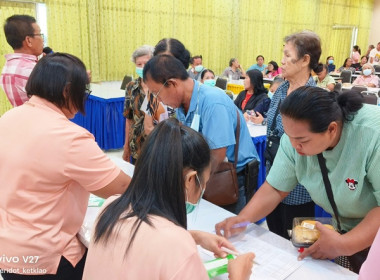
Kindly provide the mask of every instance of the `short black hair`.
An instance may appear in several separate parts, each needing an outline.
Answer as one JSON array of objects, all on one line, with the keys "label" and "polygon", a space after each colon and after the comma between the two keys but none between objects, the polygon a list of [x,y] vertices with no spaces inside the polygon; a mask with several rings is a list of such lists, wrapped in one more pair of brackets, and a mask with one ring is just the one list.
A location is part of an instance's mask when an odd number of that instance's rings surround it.
[{"label": "short black hair", "polygon": [[34,32],[33,23],[37,23],[34,17],[27,15],[14,15],[6,19],[4,26],[4,31],[6,39],[8,43],[14,50],[22,48],[23,42],[26,36],[33,36]]},{"label": "short black hair", "polygon": [[48,46],[43,48],[43,53],[48,54],[53,53],[53,50],[49,47]]},{"label": "short black hair", "polygon": [[202,59],[202,55],[197,55],[190,58],[190,64],[193,64],[195,59]]},{"label": "short black hair", "polygon": [[271,64],[273,67],[275,72],[276,71],[277,71],[279,67],[277,63],[275,61],[271,61],[267,64]]},{"label": "short black hair", "polygon": [[204,77],[207,72],[209,72],[213,74],[215,76],[214,72],[210,69],[204,69],[201,73],[201,79],[202,81]]},{"label": "short black hair", "polygon": [[26,85],[26,91],[29,97],[35,95],[47,100],[60,108],[70,108],[69,104],[71,103],[76,109],[83,113],[84,113],[84,105],[87,97],[86,90],[86,85],[89,82],[85,66],[80,59],[72,55],[65,53],[54,53],[42,58],[36,65],[31,73]]},{"label": "short black hair", "polygon": [[259,59],[257,58],[261,58],[260,57],[265,61],[264,57],[262,56],[264,55],[259,55],[256,57],[256,61]]},{"label": "short black hair", "polygon": [[315,73],[318,74],[322,72],[324,68],[328,73],[328,66],[326,64],[320,63],[318,65],[314,70]]},{"label": "short black hair", "polygon": [[154,82],[164,84],[168,80],[172,78],[176,79],[185,80],[190,77],[188,73],[181,62],[173,56],[165,54],[155,56],[146,63],[143,70],[144,83],[149,76]]},{"label": "short black hair", "polygon": [[180,41],[176,39],[172,38],[165,38],[161,40],[160,40],[155,47],[155,49],[153,55],[155,56],[159,54],[163,54],[165,53],[173,55],[176,58],[182,63],[186,70],[187,69],[189,68],[190,57],[190,53]]}]

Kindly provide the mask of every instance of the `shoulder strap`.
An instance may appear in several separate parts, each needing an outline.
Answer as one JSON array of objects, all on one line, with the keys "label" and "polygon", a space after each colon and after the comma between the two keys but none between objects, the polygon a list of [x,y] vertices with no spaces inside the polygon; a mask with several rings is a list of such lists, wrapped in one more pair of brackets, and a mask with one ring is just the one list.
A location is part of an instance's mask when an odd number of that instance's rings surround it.
[{"label": "shoulder strap", "polygon": [[341,229],[339,217],[337,207],[335,203],[331,186],[328,176],[328,173],[324,157],[323,157],[322,153],[320,153],[317,155],[319,164],[321,170],[324,183],[326,192],[330,203],[333,209],[334,213],[337,222],[337,226],[340,233],[341,231]]},{"label": "shoulder strap", "polygon": [[236,144],[235,143],[234,160],[234,168],[236,169],[237,164],[238,160],[239,141],[240,137],[240,117],[238,109],[237,111],[237,125],[235,138]]},{"label": "shoulder strap", "polygon": [[281,98],[280,100],[277,107],[274,117],[273,121],[271,125],[270,130],[272,132],[276,126],[276,121],[279,111],[279,110],[281,103]]}]

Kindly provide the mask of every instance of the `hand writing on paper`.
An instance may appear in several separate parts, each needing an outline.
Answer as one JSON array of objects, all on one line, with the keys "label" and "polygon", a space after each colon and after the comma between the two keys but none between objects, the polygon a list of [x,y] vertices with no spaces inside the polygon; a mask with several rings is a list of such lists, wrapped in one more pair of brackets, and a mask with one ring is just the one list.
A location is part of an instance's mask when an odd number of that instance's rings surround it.
[{"label": "hand writing on paper", "polygon": [[229,260],[228,265],[229,280],[243,279],[247,280],[249,279],[252,272],[253,261],[255,257],[254,253],[247,253],[239,256],[235,259],[233,259]]},{"label": "hand writing on paper", "polygon": [[214,253],[215,257],[226,257],[227,253],[221,249],[221,247],[225,247],[232,250],[236,251],[235,247],[226,239],[223,237],[213,234],[201,231],[190,230],[189,232],[190,232],[197,245],[199,245],[205,249],[210,251]]},{"label": "hand writing on paper", "polygon": [[219,223],[215,225],[215,229],[217,234],[219,235],[223,235],[224,237],[228,238],[231,236],[238,234],[242,232],[246,229],[246,226],[237,227],[236,225],[241,224],[243,224],[249,220],[245,218],[238,215],[239,216],[230,217]]},{"label": "hand writing on paper", "polygon": [[324,226],[320,223],[316,221],[316,229],[320,231],[320,237],[313,245],[306,249],[299,255],[298,259],[301,260],[307,256],[311,255],[310,256],[315,259],[333,259],[341,255],[340,251],[341,247],[341,234],[340,234],[334,230],[328,228]]}]

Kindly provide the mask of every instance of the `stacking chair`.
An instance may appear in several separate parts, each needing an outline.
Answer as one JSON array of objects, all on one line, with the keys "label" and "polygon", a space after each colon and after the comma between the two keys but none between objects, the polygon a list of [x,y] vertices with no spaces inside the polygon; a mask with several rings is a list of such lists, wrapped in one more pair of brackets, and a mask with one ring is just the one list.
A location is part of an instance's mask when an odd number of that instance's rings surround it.
[{"label": "stacking chair", "polygon": [[374,65],[375,72],[380,72],[380,65]]},{"label": "stacking chair", "polygon": [[126,76],[125,75],[121,85],[120,89],[125,90],[128,83],[132,81],[132,77],[127,75]]},{"label": "stacking chair", "polygon": [[340,94],[341,92],[342,94],[342,84],[340,83],[336,83],[334,87],[334,91]]},{"label": "stacking chair", "polygon": [[215,86],[221,88],[222,90],[226,90],[227,86],[227,79],[222,78],[218,77],[216,81]]},{"label": "stacking chair", "polygon": [[367,104],[377,105],[378,98],[376,94],[372,92],[365,91],[361,92],[362,96],[363,94],[364,100],[363,102]]},{"label": "stacking chair", "polygon": [[354,91],[362,93],[362,92],[367,91],[367,88],[363,86],[353,86],[351,90]]},{"label": "stacking chair", "polygon": [[352,73],[350,70],[343,70],[341,73],[340,78],[341,76],[342,82],[343,83],[351,83]]}]

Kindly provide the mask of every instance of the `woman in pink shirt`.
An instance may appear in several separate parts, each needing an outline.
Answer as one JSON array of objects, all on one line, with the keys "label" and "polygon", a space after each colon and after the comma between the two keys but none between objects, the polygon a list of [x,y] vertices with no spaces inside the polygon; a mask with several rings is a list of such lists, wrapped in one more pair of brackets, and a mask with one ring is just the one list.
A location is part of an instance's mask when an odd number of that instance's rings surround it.
[{"label": "woman in pink shirt", "polygon": [[375,70],[373,66],[369,63],[367,63],[363,65],[362,70],[362,75],[361,75],[354,80],[353,85],[362,85],[368,87],[379,87],[379,78],[376,74],[375,76]]},{"label": "woman in pink shirt", "polygon": [[360,270],[359,275],[359,280],[377,280],[379,279],[380,271],[379,261],[380,257],[380,227],[372,245],[366,260],[363,264]]},{"label": "woman in pink shirt", "polygon": [[[99,216],[90,245],[85,267],[83,279],[91,280],[104,279],[147,279],[151,280],[160,279],[184,280],[191,279],[209,279],[207,273],[198,253],[196,243],[213,252],[217,256],[223,256],[227,255],[219,248],[223,246],[233,249],[232,245],[225,239],[213,234],[197,231],[187,231],[187,214],[193,211],[198,204],[203,194],[210,175],[210,149],[204,138],[198,133],[192,129],[180,124],[177,119],[169,119],[161,123],[154,129],[145,142],[138,160],[130,186],[123,195],[107,200],[107,205]],[[240,256],[229,263],[228,268],[230,279],[248,279],[252,269],[253,252]]]},{"label": "woman in pink shirt", "polygon": [[84,112],[84,106],[88,91],[86,87],[88,79],[84,64],[77,58],[69,54],[55,53],[42,58],[36,65],[27,82],[26,91],[30,98],[26,103],[5,113],[0,119],[0,130],[2,134],[0,138],[0,179],[1,183],[0,208],[0,270],[4,280],[24,279],[43,280],[81,280],[87,250],[77,237],[86,212],[90,192],[105,198],[111,195],[124,192],[131,179],[117,167],[102,151],[96,143],[92,134],[69,120],[79,111]]}]

